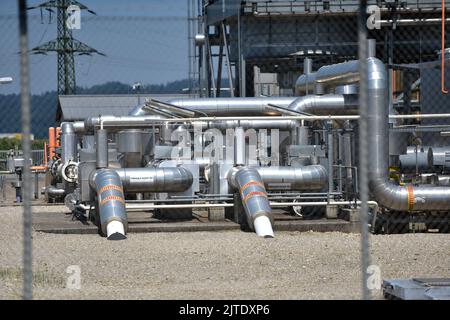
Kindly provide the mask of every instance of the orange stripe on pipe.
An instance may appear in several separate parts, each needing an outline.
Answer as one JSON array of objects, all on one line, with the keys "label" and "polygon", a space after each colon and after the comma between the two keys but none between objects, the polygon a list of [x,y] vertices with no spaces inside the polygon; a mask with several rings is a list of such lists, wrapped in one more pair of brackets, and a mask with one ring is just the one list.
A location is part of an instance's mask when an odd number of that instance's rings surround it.
[{"label": "orange stripe on pipe", "polygon": [[105,191],[112,190],[116,190],[122,192],[123,195],[123,191],[122,187],[115,185],[107,185],[105,186],[104,187],[100,189],[98,193],[103,193]]},{"label": "orange stripe on pipe", "polygon": [[252,180],[250,181],[243,186],[240,190],[241,193],[249,187],[253,185],[263,187],[264,189],[264,185],[260,182],[258,182],[256,181]]},{"label": "orange stripe on pipe", "polygon": [[267,198],[267,194],[264,192],[256,191],[254,191],[249,193],[244,197],[243,202],[245,203],[251,198],[257,196]]},{"label": "orange stripe on pipe", "polygon": [[111,201],[118,201],[125,205],[125,199],[124,201],[123,197],[115,196],[109,196],[105,198],[100,202],[101,207],[102,206]]},{"label": "orange stripe on pipe", "polygon": [[407,186],[408,198],[408,210],[411,211],[413,210],[414,206],[414,193],[412,184]]}]

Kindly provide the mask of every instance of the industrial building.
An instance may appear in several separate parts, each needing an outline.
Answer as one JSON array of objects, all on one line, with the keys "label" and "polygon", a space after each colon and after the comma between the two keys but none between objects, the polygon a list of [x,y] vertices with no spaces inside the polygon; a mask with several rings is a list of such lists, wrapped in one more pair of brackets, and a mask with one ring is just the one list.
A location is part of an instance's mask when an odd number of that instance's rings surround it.
[{"label": "industrial building", "polygon": [[[433,1],[373,1],[367,22],[368,38],[362,49],[358,36],[358,1],[189,1],[189,18],[190,96],[60,96],[57,119],[61,123],[60,130],[50,130],[53,141],[59,140],[59,145],[50,149],[45,194],[48,201],[63,201],[72,211],[96,224],[100,233],[111,239],[124,239],[128,228],[127,210],[148,210],[160,221],[190,220],[196,208],[207,209],[209,221],[232,221],[265,237],[273,237],[276,223],[272,210],[300,221],[320,219],[359,221],[360,191],[359,112],[364,104],[367,108],[369,161],[370,212],[368,224],[373,232],[380,233],[437,230],[446,233],[450,225],[448,202],[450,198],[450,147],[448,118],[445,114],[450,99],[444,92],[449,59],[444,40],[441,4]],[[366,87],[367,101],[362,103],[361,87]]]}]

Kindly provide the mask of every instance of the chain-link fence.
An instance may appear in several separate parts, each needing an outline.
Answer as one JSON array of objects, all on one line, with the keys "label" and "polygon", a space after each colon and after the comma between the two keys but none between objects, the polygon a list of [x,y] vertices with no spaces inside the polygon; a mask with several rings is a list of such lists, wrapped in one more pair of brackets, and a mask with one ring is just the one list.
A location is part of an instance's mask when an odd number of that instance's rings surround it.
[{"label": "chain-link fence", "polygon": [[132,1],[87,1],[81,5],[70,0],[28,1],[24,15],[29,26],[20,25],[16,1],[1,2],[0,26],[3,31],[0,48],[0,161],[2,202],[0,209],[0,298],[89,299],[94,298],[197,299],[439,299],[449,295],[450,163],[449,63],[445,11],[448,1],[226,1],[222,0]]}]

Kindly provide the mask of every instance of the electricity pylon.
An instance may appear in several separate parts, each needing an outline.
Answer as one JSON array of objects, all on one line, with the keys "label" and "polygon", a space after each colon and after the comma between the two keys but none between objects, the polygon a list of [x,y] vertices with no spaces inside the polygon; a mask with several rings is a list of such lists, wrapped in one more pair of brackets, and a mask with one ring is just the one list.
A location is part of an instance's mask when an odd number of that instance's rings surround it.
[{"label": "electricity pylon", "polygon": [[69,17],[68,8],[73,5],[78,6],[80,10],[85,10],[95,15],[95,13],[82,4],[75,0],[51,0],[27,9],[33,9],[38,8],[47,10],[51,13],[54,7],[57,12],[57,39],[49,41],[30,50],[35,54],[46,54],[49,52],[57,52],[58,69],[57,73],[58,84],[57,89],[58,95],[67,95],[76,93],[76,82],[74,56],[75,54],[82,55],[90,55],[94,54],[105,55],[72,37],[72,30],[66,23]]}]

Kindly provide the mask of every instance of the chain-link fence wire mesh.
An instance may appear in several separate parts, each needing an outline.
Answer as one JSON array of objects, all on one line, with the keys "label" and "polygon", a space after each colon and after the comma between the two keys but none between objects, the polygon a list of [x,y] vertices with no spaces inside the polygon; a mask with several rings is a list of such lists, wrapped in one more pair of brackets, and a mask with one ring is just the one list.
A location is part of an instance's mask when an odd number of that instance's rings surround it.
[{"label": "chain-link fence wire mesh", "polygon": [[[316,233],[276,232],[275,242],[259,242],[252,233],[133,234],[120,247],[95,234],[60,235],[49,233],[34,233],[34,297],[72,298],[109,297],[111,287],[123,298],[361,298],[382,298],[381,279],[448,277],[450,264],[446,252],[449,224],[447,208],[448,180],[448,122],[446,117],[420,118],[420,114],[445,114],[449,97],[442,91],[449,82],[447,68],[443,68],[440,53],[446,38],[442,38],[442,3],[438,1],[392,2],[384,1],[226,1],[198,1],[105,3],[91,0],[85,3],[96,15],[81,9],[81,28],[71,30],[73,38],[87,45],[74,58],[75,82],[68,72],[58,73],[57,53],[51,51],[44,55],[49,43],[58,36],[57,8],[28,9],[31,110],[33,154],[49,153],[48,127],[57,127],[61,120],[77,120],[100,114],[124,115],[147,98],[167,99],[171,97],[241,97],[324,95],[359,95],[358,111],[343,114],[360,115],[361,119],[331,121],[300,121],[306,136],[295,143],[281,140],[279,148],[283,166],[321,164],[328,169],[330,190],[314,196],[295,191],[295,201],[323,203],[316,206],[301,205],[274,211],[278,221],[288,220],[317,224],[323,230],[352,232]],[[12,76],[14,82],[0,86],[1,130],[6,136],[2,154],[22,147],[15,134],[21,133],[18,31],[16,2],[4,3],[0,20],[3,33],[1,47],[0,76]],[[10,207],[17,195],[11,183],[17,180],[15,171],[3,176],[1,182],[6,193],[0,218],[7,230],[1,235],[10,244],[1,256],[2,298],[21,297],[21,232],[20,207]],[[385,139],[374,139],[373,94],[366,59],[371,53],[385,65],[386,107],[390,115],[417,115],[412,117],[386,119]],[[349,79],[349,74],[340,74],[321,86],[318,79],[304,91],[296,80],[307,71],[305,60],[312,62],[312,75],[323,67],[359,59],[357,79]],[[49,228],[56,215],[73,218],[63,206],[44,206],[46,200],[33,200],[37,228]],[[374,175],[384,160],[387,164],[382,187],[389,187],[393,199],[374,189]],[[72,68],[69,59],[60,61],[59,68]],[[250,266],[255,271],[241,272],[242,264]],[[252,249],[257,244],[265,254],[255,254]],[[57,91],[78,95],[57,97]],[[28,1],[28,7],[36,7],[40,1]],[[367,50],[370,39],[375,39],[375,46]],[[42,176],[38,188],[48,184]],[[82,232],[97,233],[94,226]],[[271,197],[285,197],[275,190]],[[32,165],[40,166],[38,155]],[[365,15],[358,17],[361,4]],[[108,270],[106,277],[99,270]]]}]

